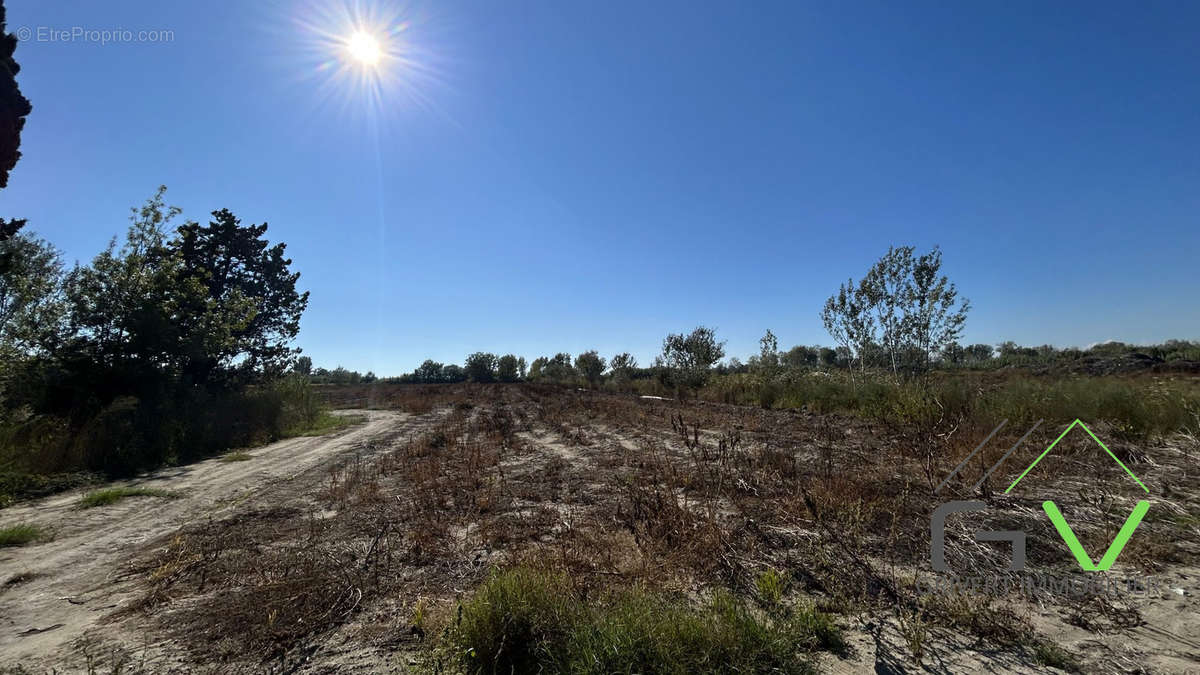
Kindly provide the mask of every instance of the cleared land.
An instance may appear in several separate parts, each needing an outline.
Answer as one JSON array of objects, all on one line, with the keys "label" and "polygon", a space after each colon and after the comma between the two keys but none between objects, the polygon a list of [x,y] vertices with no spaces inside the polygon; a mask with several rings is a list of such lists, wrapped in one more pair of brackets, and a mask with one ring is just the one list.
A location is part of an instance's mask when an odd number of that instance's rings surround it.
[{"label": "cleared land", "polygon": [[157,472],[118,487],[164,492],[166,496],[132,496],[92,508],[83,508],[81,492],[70,492],[0,510],[0,524],[27,523],[53,535],[48,542],[0,551],[0,664],[33,670],[86,666],[87,635],[92,632],[126,641],[129,648],[144,644],[147,638],[136,624],[106,622],[106,617],[140,595],[142,580],[124,569],[131,557],[187,526],[225,518],[266,501],[284,499],[313,487],[295,479],[334,460],[373,452],[372,439],[403,428],[405,415],[386,411],[368,411],[368,422],[327,437],[297,437],[255,450],[253,462],[222,463],[220,458]]},{"label": "cleared land", "polygon": [[[0,591],[0,662],[37,669],[123,664],[126,672],[180,669],[203,672],[403,672],[411,670],[495,669],[522,661],[513,644],[537,641],[539,659],[570,659],[584,648],[637,637],[648,652],[711,629],[712,620],[686,610],[725,603],[739,630],[761,630],[765,647],[748,658],[828,671],[1043,672],[1058,666],[1092,672],[1183,672],[1200,667],[1198,446],[1195,438],[1176,434],[1145,442],[1120,441],[1119,429],[1092,427],[1152,491],[1149,497],[1083,437],[1070,436],[1031,474],[1028,491],[1004,496],[1003,489],[1063,428],[1044,424],[974,493],[970,488],[1027,429],[1005,429],[937,496],[932,490],[992,429],[972,424],[925,430],[838,415],[651,399],[527,385],[338,387],[329,393],[336,404],[372,408],[369,422],[332,438],[294,439],[256,450],[247,462],[211,461],[158,474],[136,486],[167,490],[179,498],[138,497],[79,512],[77,493],[5,510],[0,524],[29,523],[53,531],[53,540],[0,551],[0,570],[15,581]],[[1159,591],[1137,598],[1073,597],[1051,590],[1030,597],[978,593],[923,597],[913,581],[929,577],[929,515],[943,500],[977,498],[992,505],[986,514],[947,525],[947,562],[956,570],[1004,570],[1008,546],[976,542],[973,529],[1028,531],[1030,571],[1078,576],[1078,568],[1040,509],[1047,496],[1073,505],[1063,511],[1088,551],[1102,552],[1136,499],[1148,498],[1153,507],[1112,570],[1117,577],[1158,577]],[[474,627],[490,625],[484,598],[519,596],[522,579],[548,575],[577,609],[544,597],[517,597],[527,624],[495,623],[491,654],[470,656],[463,647],[485,649]],[[667,612],[698,631],[683,637],[647,620],[651,612]],[[582,628],[568,636],[546,627],[542,610]],[[770,642],[776,635],[798,640],[785,654]],[[496,581],[494,569],[524,570]],[[651,609],[628,619],[629,606]]]}]

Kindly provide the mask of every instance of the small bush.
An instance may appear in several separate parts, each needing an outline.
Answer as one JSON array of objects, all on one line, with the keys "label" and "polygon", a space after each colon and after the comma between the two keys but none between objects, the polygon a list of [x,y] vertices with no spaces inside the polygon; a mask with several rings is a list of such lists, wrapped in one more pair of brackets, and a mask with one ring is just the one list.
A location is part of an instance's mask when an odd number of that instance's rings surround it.
[{"label": "small bush", "polygon": [[696,607],[683,600],[639,589],[584,599],[564,575],[521,568],[494,573],[460,608],[459,625],[449,634],[453,650],[468,673],[548,672],[603,673],[777,672],[782,673],[811,673],[815,669],[806,652],[818,649],[845,650],[841,634],[831,618],[813,609],[767,617],[727,592],[717,592],[706,604]]},{"label": "small bush", "polygon": [[236,451],[234,452],[228,453],[220,457],[220,462],[228,463],[246,461],[253,459],[253,455],[243,451]]},{"label": "small bush", "polygon": [[22,524],[0,528],[0,547],[8,547],[21,546],[30,543],[43,537],[44,533],[39,527],[27,524]]},{"label": "small bush", "polygon": [[144,488],[116,487],[88,492],[81,500],[81,508],[90,508],[110,505],[128,497],[146,496],[151,497],[173,498],[178,496],[164,490]]},{"label": "small bush", "polygon": [[1069,672],[1080,672],[1081,668],[1077,659],[1071,654],[1054,643],[1042,641],[1035,644],[1033,648],[1035,661],[1042,665],[1059,669]]}]

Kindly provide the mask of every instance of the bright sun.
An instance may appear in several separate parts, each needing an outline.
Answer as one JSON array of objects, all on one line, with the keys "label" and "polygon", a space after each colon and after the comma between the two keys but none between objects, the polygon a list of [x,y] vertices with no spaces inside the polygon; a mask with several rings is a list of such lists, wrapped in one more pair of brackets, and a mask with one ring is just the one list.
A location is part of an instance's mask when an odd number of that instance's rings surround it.
[{"label": "bright sun", "polygon": [[352,58],[365,66],[374,66],[378,63],[383,53],[380,45],[377,39],[368,33],[360,30],[351,35],[347,43],[347,50]]}]

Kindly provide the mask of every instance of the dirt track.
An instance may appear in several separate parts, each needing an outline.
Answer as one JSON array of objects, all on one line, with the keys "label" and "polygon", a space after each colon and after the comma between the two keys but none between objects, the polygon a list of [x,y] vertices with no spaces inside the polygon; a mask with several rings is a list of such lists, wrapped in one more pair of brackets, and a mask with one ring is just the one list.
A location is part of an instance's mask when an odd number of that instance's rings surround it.
[{"label": "dirt track", "polygon": [[70,492],[0,511],[0,526],[27,522],[49,530],[54,538],[46,543],[0,550],[0,584],[18,575],[32,573],[32,580],[0,587],[0,664],[38,668],[55,666],[75,642],[131,595],[131,586],[118,578],[125,561],[146,542],[194,522],[226,513],[265,495],[278,496],[308,487],[293,479],[350,451],[368,449],[367,441],[396,429],[406,416],[392,411],[345,411],[367,416],[367,421],[329,436],[292,438],[250,451],[252,460],[226,463],[216,459],[161,471],[121,484],[168,490],[179,498],[136,497],[102,508],[78,509],[80,492]]}]

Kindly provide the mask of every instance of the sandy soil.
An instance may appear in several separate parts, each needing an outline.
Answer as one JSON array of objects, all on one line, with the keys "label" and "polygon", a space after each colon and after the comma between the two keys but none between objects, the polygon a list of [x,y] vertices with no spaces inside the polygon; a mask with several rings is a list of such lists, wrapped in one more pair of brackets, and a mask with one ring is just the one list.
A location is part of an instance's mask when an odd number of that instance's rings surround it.
[{"label": "sandy soil", "polygon": [[[318,472],[312,471],[349,452],[371,452],[373,438],[397,431],[406,415],[394,411],[344,411],[366,416],[367,421],[328,436],[294,438],[249,451],[253,459],[229,463],[214,459],[182,467],[167,469],[119,485],[164,489],[176,494],[179,498],[135,497],[102,508],[78,509],[80,492],[69,492],[0,511],[0,525],[31,523],[51,530],[53,540],[20,548],[0,549],[0,584],[22,574],[33,578],[0,587],[0,664],[37,668],[56,666],[81,637],[134,594],[133,583],[119,578],[125,562],[145,543],[191,523],[222,515],[270,495],[274,498],[309,489]],[[295,480],[308,472],[310,480]]]}]

